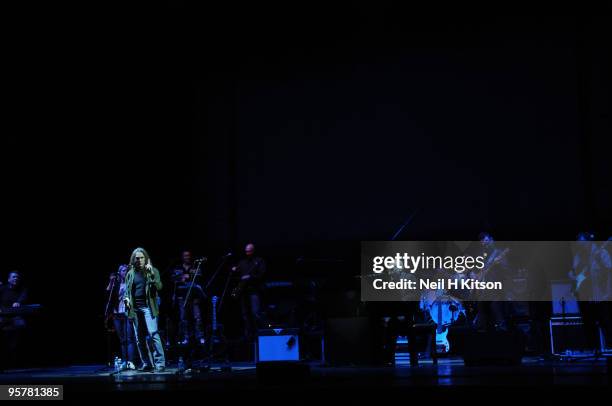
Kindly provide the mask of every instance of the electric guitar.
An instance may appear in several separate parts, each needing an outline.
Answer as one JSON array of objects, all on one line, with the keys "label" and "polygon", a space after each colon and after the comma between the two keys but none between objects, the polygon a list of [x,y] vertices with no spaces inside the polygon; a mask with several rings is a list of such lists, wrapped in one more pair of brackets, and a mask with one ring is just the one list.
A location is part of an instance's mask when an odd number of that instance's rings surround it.
[{"label": "electric guitar", "polygon": [[447,336],[449,330],[443,325],[442,318],[442,305],[441,301],[438,301],[437,306],[437,311],[436,342],[436,346],[444,348],[444,353],[448,353],[450,349],[450,345]]},{"label": "electric guitar", "polygon": [[477,274],[474,278],[475,279],[479,281],[485,281],[485,279],[490,270],[496,265],[504,259],[509,252],[510,250],[509,248],[505,248],[502,252],[495,257],[490,263]]},{"label": "electric guitar", "polygon": [[218,328],[217,319],[217,306],[218,298],[217,296],[213,296],[212,301],[212,329],[211,331],[214,337],[217,333]]},{"label": "electric guitar", "polygon": [[240,297],[247,286],[250,278],[248,279],[244,279],[240,280],[236,287],[235,286],[231,293],[231,298],[236,299]]},{"label": "electric guitar", "polygon": [[219,346],[225,342],[225,338],[223,334],[223,330],[222,325],[218,324],[217,313],[217,307],[219,299],[217,296],[213,296],[211,300],[211,322],[210,329],[207,334],[208,338],[208,349],[210,354],[212,355],[214,351],[216,345],[216,351],[219,351]]},{"label": "electric guitar", "polygon": [[252,281],[252,274],[258,265],[259,267],[260,261],[256,260],[254,264],[246,275],[250,275],[251,277],[246,279],[241,279],[231,292],[231,298],[236,299],[240,297],[245,289],[246,289],[251,282]]}]

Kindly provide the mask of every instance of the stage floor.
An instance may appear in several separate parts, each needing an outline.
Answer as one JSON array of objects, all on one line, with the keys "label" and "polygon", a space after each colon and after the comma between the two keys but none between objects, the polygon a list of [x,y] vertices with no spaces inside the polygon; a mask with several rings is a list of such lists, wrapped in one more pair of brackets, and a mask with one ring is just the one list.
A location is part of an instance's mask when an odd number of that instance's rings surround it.
[{"label": "stage floor", "polygon": [[462,360],[442,358],[437,365],[425,359],[416,367],[323,366],[311,364],[309,374],[304,375],[302,370],[285,370],[264,376],[258,375],[255,364],[233,363],[230,371],[221,369],[221,365],[212,365],[211,370],[179,375],[176,368],[169,368],[162,373],[123,372],[116,376],[99,364],[56,368],[11,370],[0,374],[0,384],[64,384],[64,399],[140,397],[159,399],[176,399],[185,394],[192,396],[204,396],[208,399],[248,398],[255,394],[290,396],[299,403],[315,401],[334,392],[352,400],[362,401],[379,393],[390,395],[460,397],[477,393],[521,399],[531,393],[548,394],[555,397],[583,396],[610,391],[612,382],[606,360],[559,360],[535,358],[524,358],[522,364],[517,366],[464,366]]}]

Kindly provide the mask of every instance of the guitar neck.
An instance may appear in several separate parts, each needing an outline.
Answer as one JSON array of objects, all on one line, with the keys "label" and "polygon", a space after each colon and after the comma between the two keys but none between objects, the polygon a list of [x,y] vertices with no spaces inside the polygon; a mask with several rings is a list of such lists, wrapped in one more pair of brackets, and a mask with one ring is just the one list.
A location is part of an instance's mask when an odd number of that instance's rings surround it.
[{"label": "guitar neck", "polygon": [[438,318],[437,333],[442,333],[443,329],[442,322],[442,303],[440,302],[437,303],[438,309]]},{"label": "guitar neck", "polygon": [[217,314],[216,310],[217,300],[216,295],[213,299],[212,304],[212,327],[213,331],[216,331],[217,327]]},{"label": "guitar neck", "polygon": [[491,261],[478,275],[476,279],[481,280],[487,275],[489,271],[493,268],[506,256],[509,251],[509,249],[507,248],[504,250],[494,258]]}]

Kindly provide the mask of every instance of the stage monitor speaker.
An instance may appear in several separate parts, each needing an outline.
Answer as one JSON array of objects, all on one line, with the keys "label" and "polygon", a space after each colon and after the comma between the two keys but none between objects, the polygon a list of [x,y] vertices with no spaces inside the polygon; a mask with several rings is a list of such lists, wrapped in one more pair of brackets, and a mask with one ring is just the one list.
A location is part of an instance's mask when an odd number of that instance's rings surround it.
[{"label": "stage monitor speaker", "polygon": [[300,361],[299,336],[299,329],[293,329],[273,328],[271,329],[262,329],[258,330],[258,339],[257,346],[259,362],[276,361]]},{"label": "stage monitor speaker", "polygon": [[522,336],[519,332],[469,332],[465,337],[463,357],[465,366],[496,365],[518,365],[522,362],[522,358],[524,353],[524,340]]}]

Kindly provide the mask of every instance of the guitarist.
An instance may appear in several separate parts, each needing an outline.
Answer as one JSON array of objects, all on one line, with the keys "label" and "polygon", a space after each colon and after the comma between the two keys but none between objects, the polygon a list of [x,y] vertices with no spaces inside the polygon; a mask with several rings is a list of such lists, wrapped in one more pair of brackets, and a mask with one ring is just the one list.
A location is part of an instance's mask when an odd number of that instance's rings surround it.
[{"label": "guitarist", "polygon": [[[506,321],[511,312],[510,303],[499,299],[498,297],[493,297],[488,294],[480,291],[476,308],[477,306],[477,314],[474,320],[474,326],[478,331],[497,330],[507,330]],[[491,234],[484,232],[479,235],[482,254],[486,254],[485,268],[474,278],[485,281],[495,275],[495,280],[503,280],[510,270],[509,262],[506,255],[508,251],[496,247],[495,240]]]},{"label": "guitarist", "polygon": [[[200,283],[200,275],[197,274],[198,268],[193,258],[192,252],[188,250],[184,250],[181,255],[182,260],[182,264],[172,271],[172,278],[174,285],[173,303],[178,313],[179,319],[179,343],[186,346],[193,335],[200,344],[205,344],[205,333],[203,327],[201,307],[201,303],[204,298],[203,292]],[[192,286],[191,292],[188,288]]]},{"label": "guitarist", "polygon": [[266,271],[266,265],[264,260],[260,257],[255,255],[255,247],[253,243],[248,243],[245,247],[245,258],[232,268],[233,272],[237,273],[240,279],[238,285],[232,293],[232,296],[241,300],[241,309],[244,326],[245,338],[248,340],[254,340],[256,330],[262,323],[263,319],[261,311],[261,294],[263,277]]},{"label": "guitarist", "polygon": [[575,282],[575,292],[578,302],[586,337],[590,348],[598,355],[600,351],[598,327],[601,327],[608,343],[612,337],[610,300],[612,300],[612,261],[607,250],[607,242],[600,246],[594,241],[595,237],[592,233],[582,232],[577,237],[577,241],[574,248],[573,265],[572,270],[569,275]]}]

